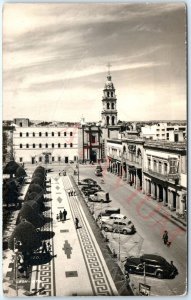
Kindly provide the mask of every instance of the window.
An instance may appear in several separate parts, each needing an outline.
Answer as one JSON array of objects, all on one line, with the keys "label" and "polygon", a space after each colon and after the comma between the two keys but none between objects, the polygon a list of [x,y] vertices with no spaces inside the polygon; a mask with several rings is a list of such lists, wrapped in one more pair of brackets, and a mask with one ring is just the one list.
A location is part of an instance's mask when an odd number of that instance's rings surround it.
[{"label": "window", "polygon": [[52,162],[54,162],[54,157],[52,157]]},{"label": "window", "polygon": [[58,147],[59,149],[61,145],[59,144],[61,143],[58,143]]},{"label": "window", "polygon": [[160,161],[158,167],[158,172],[161,173],[162,173],[162,163]]},{"label": "window", "polygon": [[107,97],[111,96],[110,95],[109,91],[108,93],[107,91]]},{"label": "window", "polygon": [[35,148],[35,144],[33,144],[33,148]]},{"label": "window", "polygon": [[169,168],[170,166],[169,174],[176,174],[177,172],[177,159],[175,158],[170,158],[169,161]]},{"label": "window", "polygon": [[26,134],[27,138],[29,135],[28,131]]},{"label": "window", "polygon": [[26,148],[29,148],[29,144],[26,144]]},{"label": "window", "polygon": [[19,159],[21,163],[23,160],[23,158],[21,157]]},{"label": "window", "polygon": [[20,148],[22,148],[22,144],[20,144]]},{"label": "window", "polygon": [[167,163],[164,163],[164,175],[167,175]]},{"label": "window", "polygon": [[148,158],[148,169],[151,169],[151,160],[152,159]]},{"label": "window", "polygon": [[70,136],[74,135],[72,134],[74,133],[70,132]]},{"label": "window", "polygon": [[153,169],[156,173],[157,171],[157,161],[155,159],[153,162]]},{"label": "window", "polygon": [[22,137],[22,133],[20,131],[20,137]]},{"label": "window", "polygon": [[54,132],[52,132],[52,136],[54,136]]},{"label": "window", "polygon": [[54,148],[54,143],[52,143],[52,148]]},{"label": "window", "polygon": [[60,136],[60,132],[58,132],[58,136]]},{"label": "window", "polygon": [[33,132],[33,137],[35,137],[35,132]]},{"label": "window", "polygon": [[42,148],[42,144],[39,144],[39,148]]},{"label": "window", "polygon": [[46,131],[45,136],[48,136],[48,132],[47,133]]},{"label": "window", "polygon": [[114,109],[114,103],[112,103],[112,109]]},{"label": "window", "polygon": [[45,147],[48,148],[48,144],[46,143]]},{"label": "window", "polygon": [[64,145],[65,149],[67,146],[67,144],[65,142]]},{"label": "window", "polygon": [[22,122],[18,123],[20,124],[20,127],[22,127]]},{"label": "window", "polygon": [[166,136],[167,140],[169,140],[169,133],[167,133]]},{"label": "window", "polygon": [[42,157],[39,157],[39,162],[42,162]]},{"label": "window", "polygon": [[58,162],[62,161],[61,160],[61,157],[58,157]]},{"label": "window", "polygon": [[94,135],[92,135],[91,138],[91,142],[94,143],[95,143],[95,139],[96,140]]},{"label": "window", "polygon": [[113,97],[113,92],[111,92],[111,97]]},{"label": "window", "polygon": [[40,131],[39,134],[40,138],[42,135],[42,133]]},{"label": "window", "polygon": [[[106,117],[107,123],[107,125],[111,125],[109,123],[110,117],[108,116]],[[110,131],[109,132],[110,134]]]},{"label": "window", "polygon": [[73,145],[74,144],[70,143],[70,147],[73,147]]},{"label": "window", "polygon": [[64,132],[64,136],[66,136],[66,132]]},{"label": "window", "polygon": [[174,141],[177,142],[179,141],[179,136],[180,135],[176,134],[174,136]]},{"label": "window", "polygon": [[107,109],[110,109],[110,103],[107,103]]}]

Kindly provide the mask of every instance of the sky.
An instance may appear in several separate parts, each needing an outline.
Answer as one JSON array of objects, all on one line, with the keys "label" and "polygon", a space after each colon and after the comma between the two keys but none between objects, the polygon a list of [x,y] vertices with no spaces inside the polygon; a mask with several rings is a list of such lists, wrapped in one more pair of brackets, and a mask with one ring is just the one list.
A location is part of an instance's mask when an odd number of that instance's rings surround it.
[{"label": "sky", "polygon": [[128,121],[137,120],[165,120],[186,119],[187,100],[186,55],[186,6],[182,3],[99,4],[68,4],[64,3],[56,4],[4,4],[3,13],[3,120],[10,120],[21,117],[28,118],[32,120],[59,121],[80,121],[82,114],[86,121],[97,121],[101,120],[103,90],[108,70],[107,65],[110,61],[112,80],[116,90],[117,100],[118,120]]}]

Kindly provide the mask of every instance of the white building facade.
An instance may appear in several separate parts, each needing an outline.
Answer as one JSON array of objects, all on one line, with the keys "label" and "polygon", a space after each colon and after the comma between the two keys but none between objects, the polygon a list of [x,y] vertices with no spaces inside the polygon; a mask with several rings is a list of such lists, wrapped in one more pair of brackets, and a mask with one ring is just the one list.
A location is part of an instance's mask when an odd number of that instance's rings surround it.
[{"label": "white building facade", "polygon": [[150,125],[152,126],[147,125],[141,128],[141,136],[144,138],[154,140],[166,140],[174,142],[184,142],[186,138],[186,126],[184,125],[169,125],[166,123],[157,123],[159,124]]},{"label": "white building facade", "polygon": [[54,127],[34,126],[24,127],[23,125],[20,127],[15,127],[13,135],[13,152],[15,160],[21,163],[29,163],[33,164],[38,163],[67,163],[70,161],[78,161],[78,127]]}]

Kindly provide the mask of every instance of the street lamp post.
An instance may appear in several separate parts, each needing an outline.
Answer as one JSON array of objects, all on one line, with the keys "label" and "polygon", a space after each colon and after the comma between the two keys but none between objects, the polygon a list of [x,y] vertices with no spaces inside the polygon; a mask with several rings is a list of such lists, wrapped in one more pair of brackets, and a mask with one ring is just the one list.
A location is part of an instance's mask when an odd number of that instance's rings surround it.
[{"label": "street lamp post", "polygon": [[120,262],[120,257],[121,245],[121,241],[120,234],[121,236],[120,231],[119,229],[119,242],[118,255],[118,259]]},{"label": "street lamp post", "polygon": [[77,160],[77,168],[78,172],[77,170],[78,180],[78,185],[79,183],[79,160]]},{"label": "street lamp post", "polygon": [[146,276],[145,265],[145,261],[143,264],[144,278],[144,284],[146,284]]},{"label": "street lamp post", "polygon": [[18,274],[18,257],[19,251],[18,246],[22,244],[21,242],[16,240],[16,238],[14,238],[14,276],[15,282],[16,292],[16,296],[18,296],[18,284],[17,280]]}]

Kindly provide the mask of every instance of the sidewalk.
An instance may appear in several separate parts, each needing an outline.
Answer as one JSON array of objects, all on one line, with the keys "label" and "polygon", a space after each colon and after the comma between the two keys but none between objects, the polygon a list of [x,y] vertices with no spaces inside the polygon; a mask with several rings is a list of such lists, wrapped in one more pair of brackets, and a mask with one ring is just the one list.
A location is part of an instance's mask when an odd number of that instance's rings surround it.
[{"label": "sidewalk", "polygon": [[[52,240],[53,255],[58,255],[48,264],[39,266],[38,268],[34,267],[31,283],[31,290],[39,290],[44,288],[46,296],[72,296],[114,295],[119,295],[106,265],[98,244],[97,243],[92,232],[77,196],[68,197],[68,193],[67,190],[73,188],[68,176],[61,176],[59,177],[51,178],[52,217],[53,219],[52,230],[55,234]],[[66,208],[67,214],[66,221],[57,221],[56,217],[60,210],[62,211]],[[79,229],[75,229],[74,218],[77,216],[79,220]]]}]

